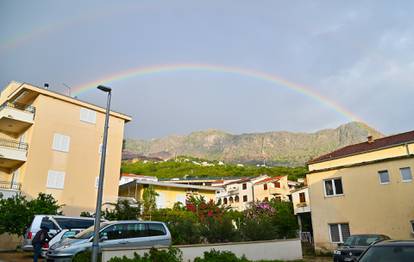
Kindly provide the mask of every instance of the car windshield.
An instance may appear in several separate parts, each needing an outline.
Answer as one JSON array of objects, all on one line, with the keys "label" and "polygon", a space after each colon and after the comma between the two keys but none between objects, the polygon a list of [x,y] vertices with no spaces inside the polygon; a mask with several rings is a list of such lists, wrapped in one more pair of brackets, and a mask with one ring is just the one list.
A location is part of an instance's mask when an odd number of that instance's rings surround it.
[{"label": "car windshield", "polygon": [[[72,237],[70,238],[79,239],[87,239],[93,236],[94,230],[94,226],[92,226],[84,230]],[[109,224],[106,222],[107,223],[102,223],[100,224],[100,228],[102,228]]]},{"label": "car windshield", "polygon": [[380,238],[379,236],[375,235],[362,235],[360,236],[352,236],[348,237],[344,243],[345,246],[368,246],[375,241],[379,240]]},{"label": "car windshield", "polygon": [[379,262],[410,262],[414,261],[414,246],[409,247],[403,246],[374,246],[369,248],[365,254],[360,258],[359,262],[368,262],[372,261]]}]

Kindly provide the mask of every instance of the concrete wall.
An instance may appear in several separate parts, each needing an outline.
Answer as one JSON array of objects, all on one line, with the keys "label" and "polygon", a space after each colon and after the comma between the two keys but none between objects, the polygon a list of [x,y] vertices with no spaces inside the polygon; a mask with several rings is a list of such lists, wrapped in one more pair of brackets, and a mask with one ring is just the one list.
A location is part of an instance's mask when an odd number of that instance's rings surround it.
[{"label": "concrete wall", "polygon": [[[231,251],[239,257],[244,255],[251,260],[274,260],[278,259],[287,261],[292,260],[302,259],[302,254],[301,243],[299,239],[292,239],[290,240],[282,240],[260,241],[250,242],[230,243],[226,243],[203,245],[190,245],[174,246],[181,250],[183,254],[183,262],[192,261],[196,257],[202,257],[205,251],[209,251],[213,249],[221,251]],[[104,262],[108,261],[111,257],[122,257],[124,256],[132,258],[135,252],[141,255],[148,251],[148,248],[143,248],[141,249],[103,249],[102,260]]]}]

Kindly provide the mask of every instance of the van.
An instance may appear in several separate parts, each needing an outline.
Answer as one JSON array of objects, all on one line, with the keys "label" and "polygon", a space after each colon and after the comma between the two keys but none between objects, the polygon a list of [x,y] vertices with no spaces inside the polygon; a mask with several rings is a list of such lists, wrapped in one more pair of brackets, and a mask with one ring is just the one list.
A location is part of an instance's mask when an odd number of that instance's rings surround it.
[{"label": "van", "polygon": [[86,217],[71,217],[55,215],[35,215],[35,216],[30,226],[26,231],[23,241],[22,249],[25,251],[33,251],[32,240],[41,227],[45,227],[49,229],[49,237],[51,238],[58,233],[64,229],[84,229],[94,225],[94,218]]},{"label": "van", "polygon": [[[166,247],[170,246],[172,241],[170,232],[164,222],[150,221],[127,220],[129,221],[113,221],[101,223],[99,234],[99,247],[102,248],[132,248],[130,249],[141,247]],[[46,254],[47,261],[70,261],[74,256],[92,248],[94,233],[94,226],[86,229],[74,236],[65,239],[51,246],[50,247]]]}]

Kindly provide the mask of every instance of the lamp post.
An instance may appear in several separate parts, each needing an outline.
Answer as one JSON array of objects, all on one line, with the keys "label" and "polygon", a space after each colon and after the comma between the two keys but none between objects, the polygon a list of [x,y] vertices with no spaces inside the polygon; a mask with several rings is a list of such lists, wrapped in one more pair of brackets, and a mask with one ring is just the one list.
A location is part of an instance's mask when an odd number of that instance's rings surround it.
[{"label": "lamp post", "polygon": [[107,144],[108,128],[110,108],[111,96],[111,88],[100,85],[97,88],[102,91],[107,93],[107,102],[105,119],[103,140],[101,156],[100,169],[98,186],[96,208],[95,214],[94,231],[94,235],[92,249],[92,262],[97,262],[99,249],[99,237],[101,214],[102,199],[103,191],[103,187],[105,168],[106,150]]}]

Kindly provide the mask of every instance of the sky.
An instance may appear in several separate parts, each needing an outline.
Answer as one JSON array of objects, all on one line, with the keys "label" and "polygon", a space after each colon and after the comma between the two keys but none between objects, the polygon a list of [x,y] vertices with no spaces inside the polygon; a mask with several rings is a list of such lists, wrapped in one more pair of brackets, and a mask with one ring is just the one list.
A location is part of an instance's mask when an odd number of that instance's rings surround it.
[{"label": "sky", "polygon": [[12,80],[31,83],[40,86],[49,82],[50,89],[76,97],[105,107],[106,95],[95,88],[99,83],[113,88],[111,109],[130,115],[133,119],[125,128],[125,137],[149,139],[172,135],[184,135],[196,130],[217,129],[236,134],[255,132],[277,131],[312,132],[325,128],[334,128],[349,121],[359,120],[386,134],[391,134],[414,130],[414,44],[413,1],[345,1],[272,1],[220,0],[198,1],[191,0],[111,1],[34,1],[0,0],[0,87],[4,87]]}]

